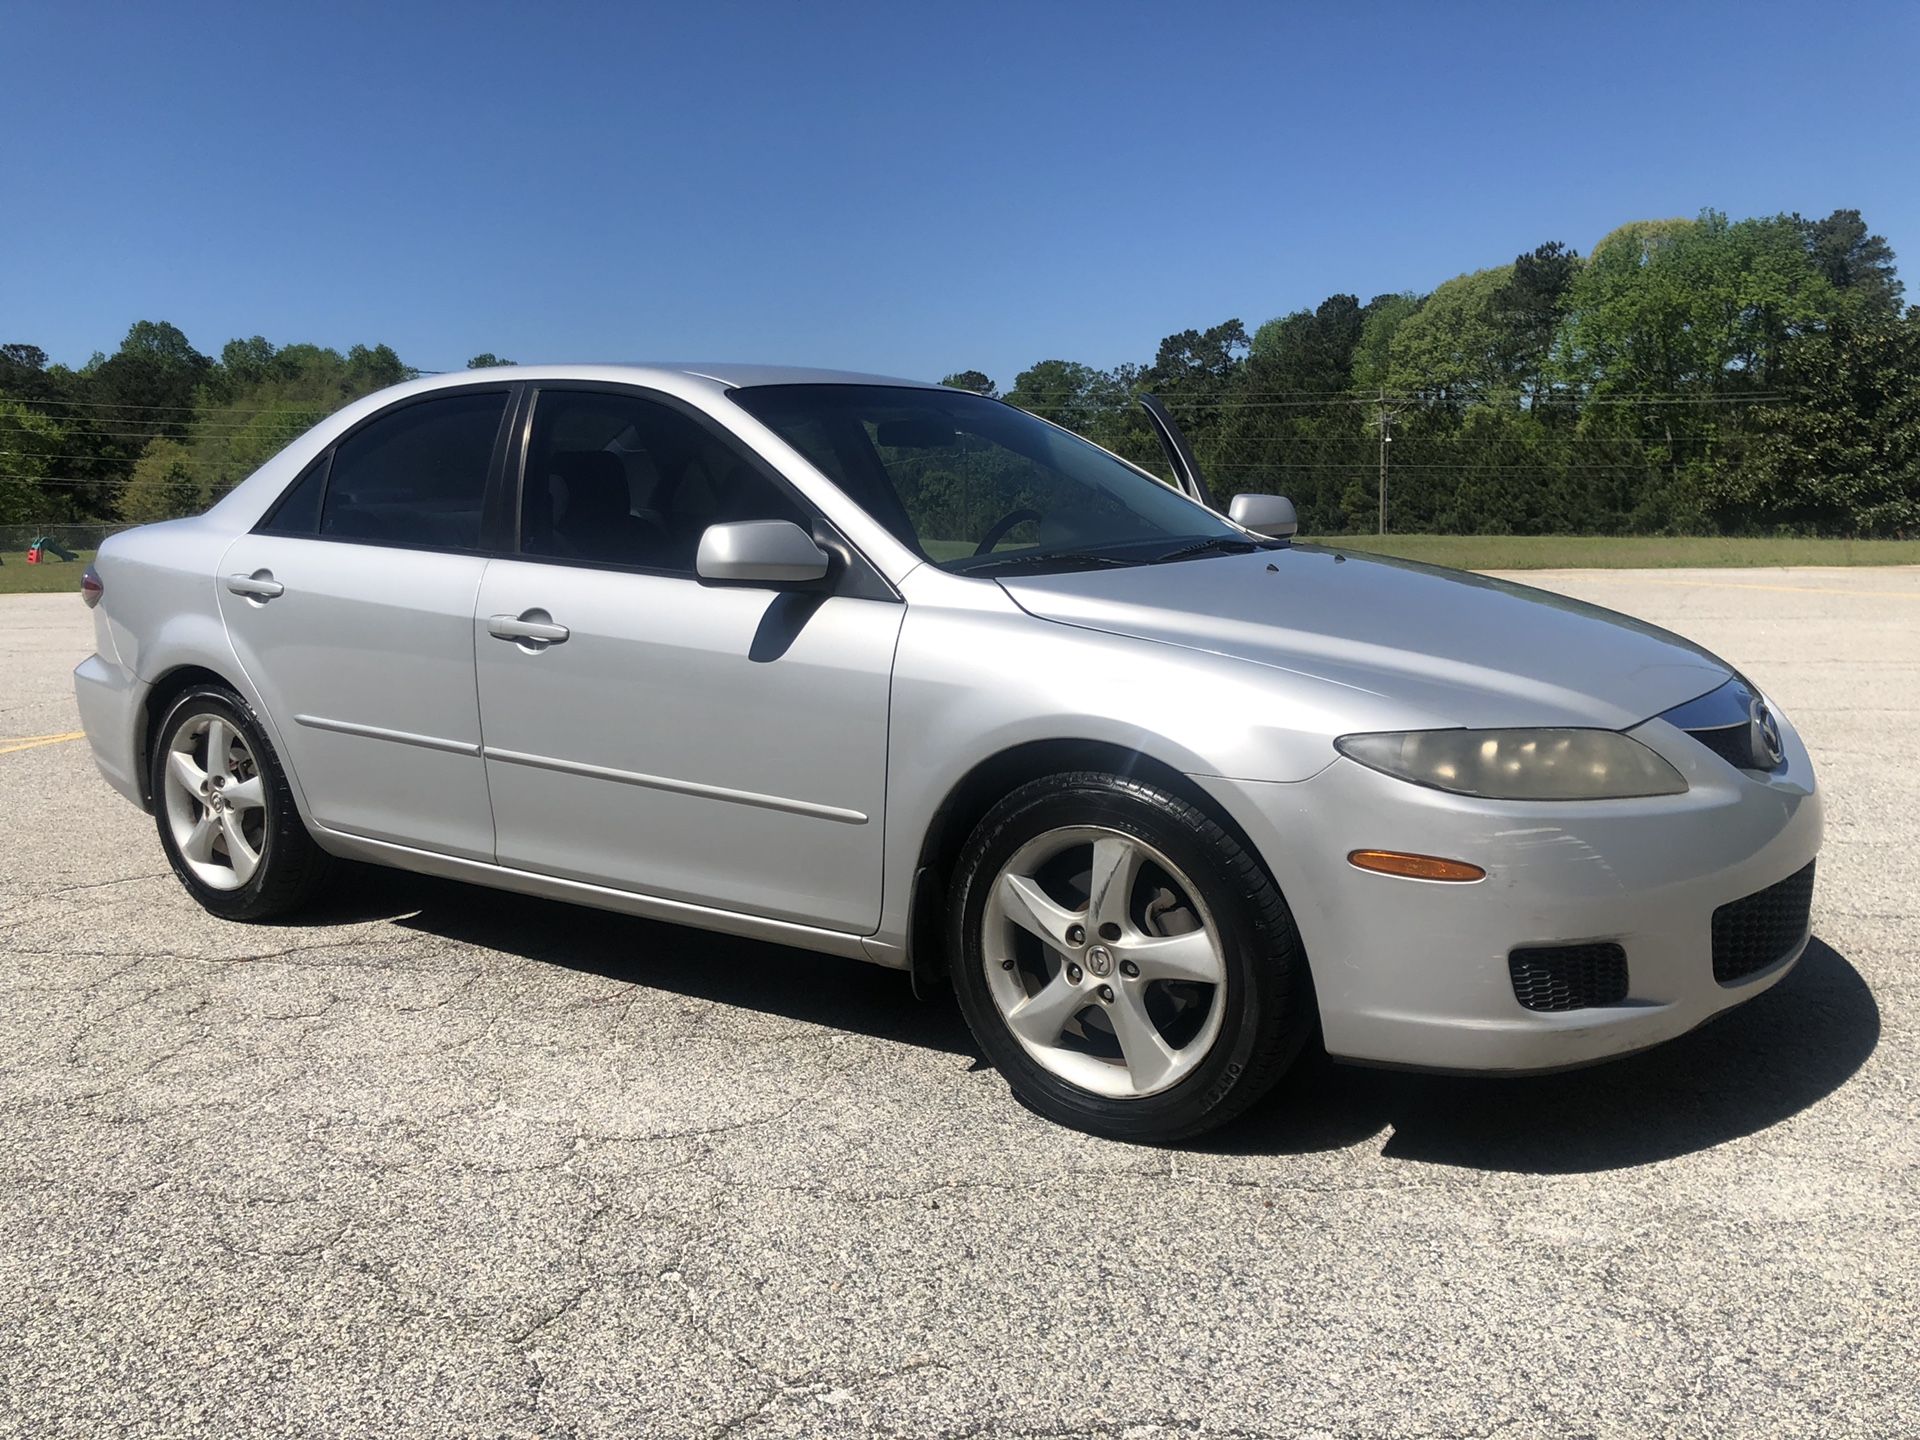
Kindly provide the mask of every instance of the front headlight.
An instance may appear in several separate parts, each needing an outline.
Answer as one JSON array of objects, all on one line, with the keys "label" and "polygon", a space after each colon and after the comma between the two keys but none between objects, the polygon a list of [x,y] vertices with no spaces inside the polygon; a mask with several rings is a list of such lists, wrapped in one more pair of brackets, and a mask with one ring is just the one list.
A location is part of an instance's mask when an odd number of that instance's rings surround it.
[{"label": "front headlight", "polygon": [[1644,797],[1684,793],[1688,787],[1683,777],[1663,758],[1630,736],[1602,729],[1441,730],[1347,735],[1335,741],[1339,752],[1364,765],[1397,778],[1449,792],[1490,799],[1555,801]]}]

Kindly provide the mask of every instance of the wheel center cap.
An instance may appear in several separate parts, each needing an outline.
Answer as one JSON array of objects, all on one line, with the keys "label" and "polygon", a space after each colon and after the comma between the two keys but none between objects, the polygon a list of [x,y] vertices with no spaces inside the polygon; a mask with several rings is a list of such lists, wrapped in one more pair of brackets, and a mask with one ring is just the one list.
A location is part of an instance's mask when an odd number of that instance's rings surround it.
[{"label": "wheel center cap", "polygon": [[1106,947],[1097,945],[1090,948],[1086,954],[1087,967],[1095,975],[1104,977],[1111,973],[1114,963],[1112,954]]}]

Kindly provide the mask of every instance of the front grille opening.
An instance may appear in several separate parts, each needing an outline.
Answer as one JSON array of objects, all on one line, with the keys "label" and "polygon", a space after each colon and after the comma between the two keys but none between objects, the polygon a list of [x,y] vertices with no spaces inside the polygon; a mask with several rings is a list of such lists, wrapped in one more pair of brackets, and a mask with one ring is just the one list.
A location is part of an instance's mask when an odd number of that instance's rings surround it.
[{"label": "front grille opening", "polygon": [[1734,984],[1783,960],[1808,935],[1816,865],[1810,861],[1802,870],[1762,890],[1717,908],[1712,918],[1712,964],[1715,979],[1722,985]]},{"label": "front grille opening", "polygon": [[1743,722],[1735,725],[1690,730],[1685,732],[1736,768],[1745,769],[1758,768],[1753,751],[1750,724]]},{"label": "front grille opening", "polygon": [[1561,1012],[1622,1003],[1628,994],[1628,969],[1625,951],[1619,943],[1605,942],[1557,946],[1516,948],[1509,954],[1509,971],[1516,1000],[1527,1009],[1540,1012]]}]

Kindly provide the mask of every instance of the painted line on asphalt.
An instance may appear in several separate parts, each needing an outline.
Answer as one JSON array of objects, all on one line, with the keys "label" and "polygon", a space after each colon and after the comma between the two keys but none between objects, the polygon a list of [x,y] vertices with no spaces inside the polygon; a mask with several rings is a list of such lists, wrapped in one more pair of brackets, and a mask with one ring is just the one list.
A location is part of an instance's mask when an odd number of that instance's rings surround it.
[{"label": "painted line on asphalt", "polygon": [[84,730],[36,737],[28,737],[18,740],[0,742],[0,755],[68,742],[84,738]]}]

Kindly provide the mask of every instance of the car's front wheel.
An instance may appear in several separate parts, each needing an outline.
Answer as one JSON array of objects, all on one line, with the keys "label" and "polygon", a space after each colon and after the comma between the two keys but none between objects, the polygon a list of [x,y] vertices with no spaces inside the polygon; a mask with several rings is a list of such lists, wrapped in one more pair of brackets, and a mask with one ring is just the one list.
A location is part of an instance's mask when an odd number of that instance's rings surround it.
[{"label": "car's front wheel", "polygon": [[1038,779],[1007,796],[983,819],[963,852],[953,890],[954,985],[964,1013],[983,1048],[1024,1103],[1051,1119],[1105,1136],[1154,1144],[1187,1139],[1234,1118],[1271,1088],[1297,1054],[1311,1023],[1310,991],[1291,914],[1263,868],[1228,831],[1198,806],[1153,784],[1108,773],[1081,772]]},{"label": "car's front wheel", "polygon": [[156,729],[152,747],[150,785],[161,842],[175,873],[203,908],[228,920],[263,920],[284,914],[307,902],[326,881],[332,862],[306,832],[278,761],[259,722],[242,697],[222,686],[202,685],[186,691],[172,702]]}]

